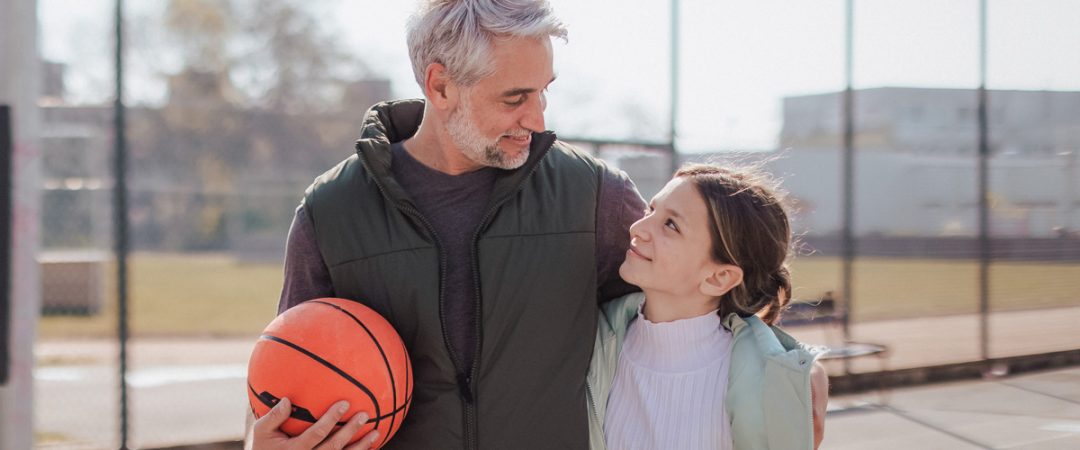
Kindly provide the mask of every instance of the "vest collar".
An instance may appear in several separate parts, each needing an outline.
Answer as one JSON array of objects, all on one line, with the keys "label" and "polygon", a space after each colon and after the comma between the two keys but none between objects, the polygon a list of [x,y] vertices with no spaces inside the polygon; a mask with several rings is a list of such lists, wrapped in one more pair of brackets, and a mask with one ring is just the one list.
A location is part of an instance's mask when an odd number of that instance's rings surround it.
[{"label": "vest collar", "polygon": [[[411,202],[404,190],[397,181],[393,179],[390,169],[391,157],[391,143],[398,142],[412,137],[418,129],[423,117],[425,101],[421,99],[409,99],[378,103],[371,107],[366,114],[362,125],[361,136],[355,146],[358,156],[364,164],[365,170],[383,187],[385,195],[395,202]],[[520,168],[512,170],[499,170],[491,198],[493,203],[500,203],[508,196],[517,192],[521,186],[552,147],[556,140],[556,136],[551,130],[540,133],[534,133],[528,159]]]}]

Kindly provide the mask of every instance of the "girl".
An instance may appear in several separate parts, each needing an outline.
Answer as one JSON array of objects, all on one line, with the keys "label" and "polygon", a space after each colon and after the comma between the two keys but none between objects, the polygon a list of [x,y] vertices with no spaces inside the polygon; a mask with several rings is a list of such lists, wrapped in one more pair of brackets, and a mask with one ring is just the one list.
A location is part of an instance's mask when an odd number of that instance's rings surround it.
[{"label": "girl", "polygon": [[823,423],[812,423],[811,372],[818,390],[828,385],[823,370],[814,363],[821,350],[804,346],[774,326],[792,291],[788,265],[793,240],[788,217],[777,192],[766,178],[745,170],[727,169],[710,165],[687,165],[654,197],[644,217],[631,227],[631,244],[619,272],[623,279],[644,291],[603,304],[587,384],[590,418],[590,441],[592,449],[679,449],[792,450],[816,448]]}]

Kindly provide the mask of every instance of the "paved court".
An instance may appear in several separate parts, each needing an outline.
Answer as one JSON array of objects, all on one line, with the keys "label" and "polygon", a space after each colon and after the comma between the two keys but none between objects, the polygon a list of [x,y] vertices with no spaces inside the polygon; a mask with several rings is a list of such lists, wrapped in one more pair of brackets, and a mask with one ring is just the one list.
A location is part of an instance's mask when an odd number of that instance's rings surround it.
[{"label": "paved court", "polygon": [[[833,396],[823,449],[1080,449],[1080,366],[1002,378],[933,385],[852,396]],[[131,438],[135,447],[154,448],[240,439],[247,400],[244,386],[245,366],[255,339],[214,339],[136,338],[131,342],[131,372],[128,377],[131,399]],[[116,341],[110,340],[41,341],[35,348],[37,358],[35,416],[40,449],[115,449],[118,437],[117,412]],[[884,358],[861,358],[852,365],[855,372],[868,372],[978,360],[977,319],[969,314],[943,317],[860,323],[852,327],[855,339],[889,345],[891,351]],[[996,313],[991,317],[993,357],[1078,349],[1074,324],[1080,323],[1080,308]],[[791,332],[806,342],[829,344],[840,341],[837,327],[794,327]],[[830,374],[842,373],[842,365],[829,363]]]},{"label": "paved court", "polygon": [[874,449],[964,450],[969,449],[1017,449],[1080,450],[1080,367],[1064,369],[995,379],[952,383],[832,398],[826,424],[827,432],[821,449],[837,450]]}]

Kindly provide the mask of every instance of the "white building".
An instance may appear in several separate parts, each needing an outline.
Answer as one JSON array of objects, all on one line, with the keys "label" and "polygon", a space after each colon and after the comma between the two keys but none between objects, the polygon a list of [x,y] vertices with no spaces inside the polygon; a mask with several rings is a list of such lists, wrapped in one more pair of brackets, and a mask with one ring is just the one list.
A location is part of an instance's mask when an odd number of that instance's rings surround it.
[{"label": "white building", "polygon": [[[875,88],[855,91],[855,129],[854,230],[857,236],[975,236],[978,228],[976,90],[915,88]],[[991,236],[997,237],[1049,237],[1080,229],[1080,168],[1076,167],[1080,145],[1080,92],[989,91]],[[708,160],[729,158],[772,159],[765,167],[783,180],[783,185],[799,205],[794,224],[798,231],[814,235],[835,235],[842,228],[842,124],[840,92],[785,98],[780,150],[761,153],[684,155],[685,160]]]},{"label": "white building", "polygon": [[[856,146],[861,155],[870,152],[911,153],[941,156],[958,155],[973,155],[977,153],[977,91],[968,89],[902,88],[884,87],[854,91]],[[990,150],[992,154],[1022,154],[1034,156],[1050,156],[1065,152],[1080,150],[1080,91],[1028,91],[988,90],[987,94]],[[812,95],[788,97],[783,100],[783,126],[779,142],[781,148],[839,148],[842,143],[842,91]]]},{"label": "white building", "polygon": [[[936,156],[890,152],[859,152],[855,156],[854,230],[857,235],[910,236],[975,236],[978,225],[977,162],[973,156]],[[991,159],[989,168],[991,233],[997,237],[1047,237],[1056,235],[1062,230],[1077,230],[1080,226],[1080,202],[1076,151],[1065,155],[1031,156],[1002,156]],[[793,149],[767,165],[769,171],[783,178],[783,185],[797,201],[796,227],[798,231],[813,234],[831,234],[840,232],[842,224],[841,152],[836,149]]]}]

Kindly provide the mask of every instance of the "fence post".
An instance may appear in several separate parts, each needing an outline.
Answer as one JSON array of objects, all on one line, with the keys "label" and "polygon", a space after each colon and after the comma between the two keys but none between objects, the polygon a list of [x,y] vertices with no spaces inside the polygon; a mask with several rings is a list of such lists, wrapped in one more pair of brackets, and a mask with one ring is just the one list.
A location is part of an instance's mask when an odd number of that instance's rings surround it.
[{"label": "fence post", "polygon": [[[854,27],[853,0],[847,0],[845,6],[845,86],[842,99],[843,140],[842,155],[842,190],[841,273],[843,313],[842,326],[844,343],[852,340],[850,326],[853,308],[853,265],[855,256],[854,227],[854,105],[853,78],[853,31]],[[843,362],[845,375],[851,373],[850,360],[844,358]]]},{"label": "fence post", "polygon": [[115,0],[115,88],[114,113],[115,146],[114,165],[114,200],[115,252],[117,263],[118,337],[119,341],[120,435],[120,448],[126,450],[128,442],[128,427],[129,407],[127,379],[128,310],[127,257],[129,252],[128,243],[128,216],[126,162],[127,156],[125,107],[123,101],[123,0]]},{"label": "fence post", "polygon": [[0,385],[0,449],[27,449],[33,447],[34,410],[33,351],[40,304],[40,272],[36,259],[40,243],[39,212],[41,201],[41,161],[38,143],[40,124],[38,104],[41,60],[38,51],[37,4],[35,0],[0,0],[0,104],[8,105],[7,120],[3,121],[7,128],[6,148],[2,152],[11,165],[5,183],[1,188],[10,201],[7,210],[11,215],[3,221],[11,237],[4,240],[7,284],[3,290],[7,301],[3,327],[7,364],[6,382]]},{"label": "fence post", "polygon": [[12,253],[11,243],[12,191],[14,184],[11,177],[12,157],[14,147],[13,143],[10,110],[9,105],[0,105],[0,386],[6,385],[9,378],[11,340],[9,335],[10,329],[11,313],[10,276]]},{"label": "fence post", "polygon": [[978,287],[979,301],[979,318],[980,354],[983,361],[990,360],[988,323],[989,305],[989,268],[991,256],[990,247],[989,186],[988,161],[990,154],[988,139],[988,119],[986,81],[987,44],[987,7],[986,0],[979,0],[979,85],[977,93],[978,109],[978,152],[977,156],[978,166],[978,225],[979,271]]}]

